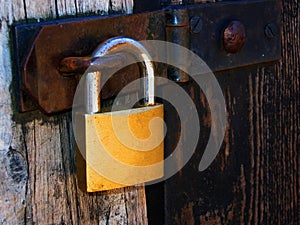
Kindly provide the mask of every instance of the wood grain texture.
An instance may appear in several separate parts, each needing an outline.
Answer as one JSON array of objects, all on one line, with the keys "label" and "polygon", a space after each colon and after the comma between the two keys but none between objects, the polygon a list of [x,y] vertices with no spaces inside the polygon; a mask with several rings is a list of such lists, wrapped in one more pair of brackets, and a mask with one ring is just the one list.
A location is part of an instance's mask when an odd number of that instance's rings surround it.
[{"label": "wood grain texture", "polygon": [[[71,114],[68,113],[51,117],[47,117],[37,112],[20,115],[14,112],[13,99],[14,92],[12,84],[12,67],[9,36],[10,26],[14,21],[34,19],[39,20],[79,14],[88,12],[107,14],[111,7],[110,1],[86,1],[82,0],[74,1],[56,1],[52,0],[46,1],[36,0],[32,1],[26,0],[0,0],[0,120],[0,224],[115,224],[147,224],[147,215],[146,211],[144,187],[129,187],[107,192],[101,192],[90,194],[82,192],[77,185],[75,155],[75,143],[71,123]],[[121,1],[116,1],[115,6],[123,12],[130,12],[132,6]]]},{"label": "wood grain texture", "polygon": [[55,0],[39,1],[37,0],[33,1],[29,0],[25,0],[24,3],[25,4],[24,7],[26,15],[25,16],[26,18],[24,19],[31,19],[33,18],[37,20],[38,22],[40,19],[47,18],[55,18],[56,14],[56,7]]},{"label": "wood grain texture", "polygon": [[8,24],[11,24],[13,21],[21,19],[26,17],[25,16],[24,1],[22,0],[14,0],[8,1],[4,0],[0,0],[0,19],[1,21],[4,20],[8,22]]},{"label": "wood grain texture", "polygon": [[[1,192],[0,199],[0,223],[17,224],[18,220],[22,220],[24,216],[26,202],[26,183],[27,177],[22,148],[23,147],[22,142],[19,142],[20,138],[20,126],[16,126],[11,119],[12,112],[11,103],[11,99],[9,89],[9,85],[12,79],[11,76],[11,67],[8,34],[8,27],[6,19],[1,21],[0,38],[0,111],[1,109],[0,118],[0,157],[1,161],[0,166],[0,188]],[[5,19],[5,16],[1,17]]]},{"label": "wood grain texture", "polygon": [[[97,1],[91,0],[80,0],[78,1],[77,2],[77,9],[79,14],[87,12],[92,12],[100,14],[105,14],[109,11],[110,7],[110,1],[106,0],[101,0]],[[96,11],[94,10],[97,9]]]},{"label": "wood grain texture", "polygon": [[[166,182],[165,191],[165,224],[203,224],[207,225],[218,224],[288,224],[295,225],[300,223],[300,205],[299,201],[300,193],[299,185],[300,179],[299,171],[300,165],[300,133],[299,129],[300,107],[300,31],[299,27],[300,19],[300,3],[296,1],[282,1],[282,59],[278,62],[231,70],[216,74],[225,97],[228,116],[227,130],[223,145],[217,157],[211,166],[201,174],[197,169],[208,138],[210,127],[210,116],[209,109],[204,96],[198,88],[192,84],[185,88],[198,105],[201,128],[201,140],[195,153],[188,165],[174,177]],[[167,149],[171,146],[176,136],[165,144]],[[167,120],[174,121],[174,117]]]}]

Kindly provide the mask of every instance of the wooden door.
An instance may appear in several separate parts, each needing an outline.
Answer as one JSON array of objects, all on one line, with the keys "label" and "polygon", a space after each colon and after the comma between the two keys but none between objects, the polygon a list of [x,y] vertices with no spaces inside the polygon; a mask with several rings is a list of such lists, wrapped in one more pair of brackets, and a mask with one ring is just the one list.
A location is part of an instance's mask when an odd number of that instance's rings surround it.
[{"label": "wooden door", "polygon": [[128,0],[111,1],[107,0],[101,1],[92,0],[86,1],[77,0],[73,1],[13,0],[0,0],[0,7],[0,146],[0,224],[121,224],[147,224],[147,220],[144,187],[129,187],[118,190],[91,194],[84,193],[77,187],[74,140],[72,132],[70,112],[54,116],[48,117],[37,111],[31,113],[17,114],[16,107],[13,74],[14,66],[11,59],[11,41],[10,36],[11,26],[14,22],[25,23],[31,21],[51,20],[67,16],[77,16],[85,13],[92,14],[106,14],[110,11],[118,11],[119,13],[132,12],[132,1]]},{"label": "wooden door", "polygon": [[[299,80],[300,62],[300,41],[299,37],[300,3],[296,1],[278,1],[282,6],[281,12],[282,16],[282,58],[279,62],[259,65],[215,74],[225,95],[228,119],[228,124],[225,139],[217,158],[207,171],[200,173],[197,169],[210,128],[209,119],[209,110],[200,89],[190,83],[184,87],[193,98],[200,110],[202,137],[202,141],[190,162],[175,176],[163,183],[149,187],[147,198],[148,212],[146,208],[144,188],[131,187],[116,191],[91,194],[82,193],[77,187],[74,143],[72,133],[70,112],[48,118],[39,112],[17,114],[16,109],[11,51],[10,26],[15,21],[27,21],[49,19],[78,15],[85,13],[106,13],[111,10],[131,13],[132,9],[132,1],[82,1],[0,0],[1,25],[0,30],[0,124],[0,160],[0,224],[147,224],[147,212],[150,224],[192,224],[300,224],[299,186],[300,112],[300,84]],[[145,1],[146,5],[136,2],[139,11],[160,8],[161,4],[203,2],[202,0],[188,1],[164,1],[158,2]],[[171,139],[166,141],[166,147],[172,144]],[[168,117],[173,122],[176,118]]]},{"label": "wooden door", "polygon": [[[279,62],[267,63],[224,71],[215,74],[219,82],[225,98],[227,113],[227,129],[223,144],[215,160],[208,169],[202,172],[198,172],[198,166],[208,140],[210,129],[210,113],[205,97],[197,85],[192,82],[182,86],[194,101],[199,111],[201,136],[196,150],[192,158],[182,170],[162,184],[154,185],[147,188],[149,224],[195,225],[202,224],[300,224],[299,183],[300,179],[299,172],[300,159],[299,155],[300,145],[299,119],[300,115],[300,39],[299,35],[300,11],[300,1],[274,1],[274,4],[279,4],[281,8],[281,21],[282,57]],[[167,136],[165,149],[169,155],[174,148],[174,143],[180,134],[180,124],[173,108],[166,105],[167,124],[172,124],[173,133]],[[177,3],[180,1],[164,1],[168,3]]]}]

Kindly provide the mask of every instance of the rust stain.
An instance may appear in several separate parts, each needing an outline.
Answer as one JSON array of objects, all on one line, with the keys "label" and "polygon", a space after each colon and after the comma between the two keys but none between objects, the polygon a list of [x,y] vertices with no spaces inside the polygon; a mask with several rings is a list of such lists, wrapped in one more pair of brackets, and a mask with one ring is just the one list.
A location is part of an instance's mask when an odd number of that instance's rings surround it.
[{"label": "rust stain", "polygon": [[190,225],[195,224],[193,212],[193,209],[194,203],[190,202],[186,207],[182,208],[181,213],[181,215],[176,214],[175,217],[176,224],[181,225]]},{"label": "rust stain", "polygon": [[215,210],[214,212],[208,212],[204,215],[201,215],[200,217],[201,225],[217,225],[222,224],[221,217],[217,216],[220,214],[219,210]]}]

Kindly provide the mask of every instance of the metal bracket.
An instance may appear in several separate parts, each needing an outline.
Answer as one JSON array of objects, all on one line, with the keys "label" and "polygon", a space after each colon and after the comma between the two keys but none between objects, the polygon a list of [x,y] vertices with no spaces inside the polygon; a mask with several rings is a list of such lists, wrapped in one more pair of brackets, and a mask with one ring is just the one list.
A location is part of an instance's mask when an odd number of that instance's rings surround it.
[{"label": "metal bracket", "polygon": [[[129,15],[90,17],[61,20],[31,24],[21,24],[13,27],[14,55],[17,68],[18,92],[18,97],[20,104],[20,113],[32,110],[38,106],[45,114],[50,114],[68,110],[72,107],[73,98],[80,76],[92,60],[89,56],[99,43],[111,37],[123,35],[139,40],[149,39],[170,41],[184,46],[190,49],[200,56],[214,72],[260,63],[277,60],[281,57],[280,22],[280,9],[277,1],[264,0],[260,1],[244,1],[224,2],[183,6],[173,6],[160,11]],[[135,64],[117,73],[119,78],[107,84],[102,94],[102,98],[111,98],[127,83],[139,77],[139,70]],[[178,82],[185,82],[189,80],[188,76],[176,68],[161,68],[158,75],[165,76],[168,70],[168,77]]]}]

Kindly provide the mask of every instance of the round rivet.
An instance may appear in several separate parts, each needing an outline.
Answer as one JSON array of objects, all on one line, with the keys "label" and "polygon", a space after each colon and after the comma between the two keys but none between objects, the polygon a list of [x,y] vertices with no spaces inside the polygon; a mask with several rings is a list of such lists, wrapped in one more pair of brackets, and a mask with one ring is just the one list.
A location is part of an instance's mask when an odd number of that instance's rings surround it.
[{"label": "round rivet", "polygon": [[223,35],[223,43],[225,51],[229,53],[236,53],[240,51],[244,45],[246,37],[246,33],[244,25],[239,21],[238,21],[234,20],[236,21],[231,21],[228,25],[224,30]]}]

